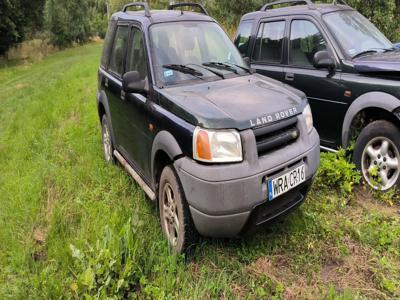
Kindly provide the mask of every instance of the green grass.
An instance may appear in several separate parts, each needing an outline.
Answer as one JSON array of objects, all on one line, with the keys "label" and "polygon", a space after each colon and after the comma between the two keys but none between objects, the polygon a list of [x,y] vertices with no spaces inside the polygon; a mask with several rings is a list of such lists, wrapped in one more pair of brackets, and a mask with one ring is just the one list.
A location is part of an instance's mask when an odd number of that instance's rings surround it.
[{"label": "green grass", "polygon": [[100,129],[95,106],[96,76],[101,44],[90,44],[57,53],[36,64],[16,66],[0,69],[0,299],[82,298],[86,295],[101,298],[108,296],[137,298],[186,299],[388,299],[400,298],[400,218],[398,206],[390,207],[373,199],[366,191],[359,188],[354,197],[347,199],[340,190],[324,186],[320,177],[308,200],[300,209],[285,220],[259,233],[240,240],[221,240],[203,239],[190,257],[186,258],[171,255],[161,233],[156,210],[145,198],[143,193],[122,169],[104,164],[101,149]]}]

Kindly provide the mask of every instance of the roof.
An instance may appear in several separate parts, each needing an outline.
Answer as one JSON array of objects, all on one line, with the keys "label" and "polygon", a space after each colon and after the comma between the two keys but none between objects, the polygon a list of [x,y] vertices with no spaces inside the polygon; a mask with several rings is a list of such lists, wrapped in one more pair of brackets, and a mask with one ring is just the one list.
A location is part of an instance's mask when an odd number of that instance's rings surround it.
[{"label": "roof", "polygon": [[304,5],[297,5],[265,10],[267,11],[258,11],[247,14],[243,16],[243,19],[248,19],[264,17],[271,17],[287,15],[293,15],[297,14],[306,15],[320,15],[336,11],[355,10],[349,6],[345,5],[333,4],[313,4],[312,6]]},{"label": "roof", "polygon": [[207,15],[200,13],[176,10],[150,10],[151,17],[146,17],[144,11],[136,11],[118,12],[112,15],[112,19],[125,20],[130,21],[149,22],[150,24],[155,23],[159,23],[179,21],[214,21],[214,19]]}]

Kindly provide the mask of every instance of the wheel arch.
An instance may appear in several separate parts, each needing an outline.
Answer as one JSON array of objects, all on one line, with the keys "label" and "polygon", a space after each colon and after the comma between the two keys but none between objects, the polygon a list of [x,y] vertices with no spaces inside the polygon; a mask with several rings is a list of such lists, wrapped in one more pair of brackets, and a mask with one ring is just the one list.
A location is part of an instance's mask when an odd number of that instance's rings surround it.
[{"label": "wheel arch", "polygon": [[155,191],[157,192],[158,186],[158,179],[161,174],[163,168],[167,165],[172,163],[179,157],[183,155],[183,153],[178,143],[171,133],[164,131],[160,131],[156,136],[153,143],[151,155],[151,166],[152,178]]},{"label": "wheel arch", "polygon": [[400,126],[400,119],[396,118],[394,111],[400,107],[400,100],[392,95],[381,92],[371,92],[361,96],[354,101],[349,108],[345,116],[342,131],[342,145],[345,149],[349,146],[354,130],[357,126],[360,119],[370,122],[381,119],[389,121]]}]

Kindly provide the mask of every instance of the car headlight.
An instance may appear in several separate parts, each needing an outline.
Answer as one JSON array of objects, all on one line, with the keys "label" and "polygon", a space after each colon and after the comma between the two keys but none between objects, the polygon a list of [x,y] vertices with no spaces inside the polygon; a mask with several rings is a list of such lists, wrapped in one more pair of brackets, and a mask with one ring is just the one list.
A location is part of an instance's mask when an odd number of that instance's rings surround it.
[{"label": "car headlight", "polygon": [[239,162],[243,160],[241,138],[239,133],[235,130],[210,130],[197,127],[194,132],[193,143],[193,155],[195,160],[212,163],[216,163]]},{"label": "car headlight", "polygon": [[313,120],[312,111],[310,105],[308,104],[303,111],[303,115],[305,119],[308,132],[309,134],[312,131],[313,127]]}]

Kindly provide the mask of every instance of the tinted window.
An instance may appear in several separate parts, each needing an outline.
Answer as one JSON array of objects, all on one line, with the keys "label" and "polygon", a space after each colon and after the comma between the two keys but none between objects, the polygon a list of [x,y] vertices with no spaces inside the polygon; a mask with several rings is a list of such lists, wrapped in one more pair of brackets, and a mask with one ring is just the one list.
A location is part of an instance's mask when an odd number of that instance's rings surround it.
[{"label": "tinted window", "polygon": [[257,37],[256,43],[253,55],[253,60],[258,61],[273,63],[281,63],[282,59],[282,55],[283,43],[285,27],[285,21],[279,21],[277,22],[263,23],[260,27]]},{"label": "tinted window", "polygon": [[250,20],[252,21],[245,21],[241,23],[239,27],[237,36],[235,40],[235,44],[243,56],[246,56],[248,52],[249,45],[251,34],[252,26],[252,22],[254,21]]},{"label": "tinted window", "polygon": [[120,26],[117,30],[113,47],[109,66],[109,70],[120,76],[122,75],[123,69],[123,65],[124,61],[123,57],[126,46],[127,39],[128,35],[128,27],[126,26]]},{"label": "tinted window", "polygon": [[133,39],[132,37],[132,42],[128,51],[128,63],[127,67],[126,72],[131,71],[138,71],[140,76],[141,80],[145,79],[147,75],[147,70],[145,50],[143,39],[143,35],[141,31],[137,28],[133,28],[132,31]]},{"label": "tinted window", "polygon": [[101,61],[101,65],[103,68],[107,68],[108,60],[109,62],[110,53],[112,46],[113,42],[113,38],[116,26],[116,22],[115,21],[111,21],[109,26],[107,32],[105,39],[102,57]]},{"label": "tinted window", "polygon": [[313,66],[313,59],[316,52],[327,49],[325,40],[320,32],[316,26],[312,22],[305,20],[294,20],[291,26],[290,45],[290,49],[289,60],[290,64],[301,66]]}]

